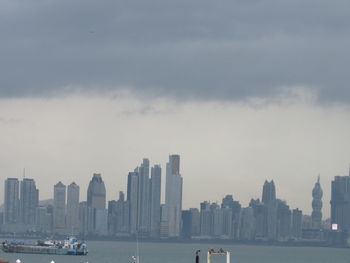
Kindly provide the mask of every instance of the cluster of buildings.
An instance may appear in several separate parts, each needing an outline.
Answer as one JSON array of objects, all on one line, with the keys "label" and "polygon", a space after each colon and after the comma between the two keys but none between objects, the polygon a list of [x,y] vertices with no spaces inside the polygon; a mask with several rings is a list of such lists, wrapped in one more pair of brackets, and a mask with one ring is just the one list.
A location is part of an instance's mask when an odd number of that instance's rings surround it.
[{"label": "cluster of buildings", "polygon": [[53,202],[39,203],[39,192],[33,179],[24,178],[21,182],[18,178],[9,178],[5,180],[4,189],[4,203],[3,210],[0,214],[0,229],[2,233],[9,233],[50,235],[54,234],[63,235],[101,236],[124,237],[138,236],[146,238],[179,238],[181,234],[182,188],[182,178],[180,172],[180,155],[170,155],[166,168],[166,185],[165,202],[161,205],[161,184],[162,170],[160,165],[155,165],[151,167],[148,159],[143,159],[142,163],[132,171],[128,173],[127,188],[127,195],[120,191],[118,200],[106,201],[106,189],[101,174],[94,174],[88,186],[86,201],[80,201],[80,187],[74,182],[67,186],[60,182],[54,185]]},{"label": "cluster of buildings", "polygon": [[46,235],[75,235],[101,237],[123,238],[134,237],[157,239],[163,238],[186,239],[221,239],[247,241],[272,241],[325,240],[328,232],[336,240],[347,237],[350,232],[350,173],[346,176],[336,176],[332,182],[331,217],[329,225],[325,225],[322,219],[322,198],[323,194],[319,177],[312,191],[312,216],[304,216],[299,208],[291,209],[287,203],[276,197],[276,187],[274,181],[265,181],[263,186],[261,199],[252,199],[248,207],[244,207],[230,195],[226,195],[222,200],[221,204],[205,201],[200,204],[199,208],[191,208],[187,210],[182,210],[182,189],[183,181],[180,171],[180,155],[170,155],[166,168],[165,197],[164,203],[161,202],[162,169],[160,165],[155,165],[151,167],[148,159],[143,159],[142,163],[127,175],[127,188],[126,195],[120,191],[118,200],[107,201],[105,184],[100,174],[94,174],[88,186],[86,202],[80,200],[80,187],[74,182],[67,186],[60,182],[54,185],[53,202],[39,202],[39,192],[33,179],[25,178],[21,181],[16,178],[9,178],[5,180],[4,189],[4,205],[3,210],[0,214],[0,229],[2,233],[14,233]]}]

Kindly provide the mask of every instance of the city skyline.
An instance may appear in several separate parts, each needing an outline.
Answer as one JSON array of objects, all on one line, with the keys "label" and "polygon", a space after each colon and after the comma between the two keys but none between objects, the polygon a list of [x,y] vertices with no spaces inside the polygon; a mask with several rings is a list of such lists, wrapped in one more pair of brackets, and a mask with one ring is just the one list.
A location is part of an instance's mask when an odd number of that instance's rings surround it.
[{"label": "city skyline", "polygon": [[[206,200],[212,202],[217,202],[221,200],[226,194],[231,194],[244,205],[248,205],[251,198],[260,198],[261,192],[254,196],[252,195],[245,203],[245,200],[241,200],[238,196],[233,193],[235,192],[231,192],[227,193],[222,193],[218,195],[213,199],[205,198],[205,194],[201,201]],[[297,206],[293,204],[293,200],[289,200],[282,197],[282,200],[287,200],[290,205],[291,203],[293,207],[297,207],[303,210],[307,214],[311,215],[312,209],[312,204],[311,206],[312,198],[312,190],[310,187],[309,195],[310,203],[307,203],[303,206]],[[112,192],[106,191],[107,200],[117,199],[120,191],[127,193],[127,186],[126,188],[127,183],[125,181],[125,186],[117,187],[119,188],[112,189]],[[325,218],[331,218],[330,211],[330,199],[327,201],[323,195],[323,205],[322,212]],[[78,186],[82,187],[82,191],[78,191],[80,192],[79,196],[79,200],[83,200],[87,201],[85,192],[88,191],[88,184],[84,185],[84,184]],[[165,183],[166,179],[165,175],[161,184],[161,202],[165,204],[165,191],[166,185]],[[40,200],[44,200],[53,199],[53,196],[49,194],[44,197],[40,196]],[[199,208],[199,205],[195,206],[188,205],[184,204],[184,209],[188,209],[194,207]],[[319,177],[322,186],[324,183],[321,176],[317,175],[314,179]],[[325,187],[324,192],[330,191],[330,188]],[[162,169],[162,165],[154,163],[154,164]],[[26,177],[23,177],[24,180],[32,180],[36,178],[27,179]],[[281,194],[283,197],[283,193],[277,192],[280,193],[279,198],[281,198]],[[72,179],[70,183],[74,183],[74,179]],[[36,185],[41,182],[36,181]],[[106,190],[108,187],[108,182],[106,185]],[[93,175],[99,175],[94,172]],[[66,185],[70,184],[68,180]],[[347,173],[350,174],[350,169]],[[20,177],[15,178],[20,180]],[[345,174],[343,174],[338,176],[343,176]],[[105,202],[107,206],[107,201],[105,201]],[[272,178],[272,183],[274,180]],[[333,178],[330,180],[333,181]],[[333,176],[337,176],[339,175],[335,175]],[[266,178],[264,181],[266,182]],[[108,188],[111,189],[111,187]]]}]

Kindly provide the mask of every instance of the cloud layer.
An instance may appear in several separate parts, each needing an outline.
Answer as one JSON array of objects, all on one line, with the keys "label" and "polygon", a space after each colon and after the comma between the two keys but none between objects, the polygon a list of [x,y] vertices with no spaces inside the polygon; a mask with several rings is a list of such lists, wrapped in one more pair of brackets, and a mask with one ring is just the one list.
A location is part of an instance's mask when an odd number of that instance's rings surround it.
[{"label": "cloud layer", "polygon": [[50,95],[78,89],[83,92],[105,92],[129,89],[140,95],[211,100],[244,100],[254,98],[268,98],[278,96],[287,89],[302,87],[315,93],[321,103],[347,103],[350,99],[350,91],[347,87],[350,75],[348,71],[350,36],[349,18],[350,2],[341,0],[328,1],[320,0],[301,1],[267,0],[225,0],[221,1],[201,0],[181,0],[177,1],[151,0],[147,1],[95,0],[31,0],[25,1],[5,0],[0,3],[0,30],[1,34],[0,49],[0,97],[21,97]]}]

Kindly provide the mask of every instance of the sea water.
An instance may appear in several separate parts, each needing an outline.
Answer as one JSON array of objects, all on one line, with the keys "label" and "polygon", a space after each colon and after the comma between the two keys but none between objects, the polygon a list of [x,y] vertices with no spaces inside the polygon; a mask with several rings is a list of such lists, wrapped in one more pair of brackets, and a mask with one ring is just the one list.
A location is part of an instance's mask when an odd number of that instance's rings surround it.
[{"label": "sea water", "polygon": [[[195,263],[195,251],[200,249],[200,263],[206,263],[206,252],[212,248],[216,250],[221,248],[231,252],[231,263],[350,263],[350,249],[313,247],[279,247],[273,246],[233,245],[183,243],[139,242],[139,253],[140,263]],[[0,252],[0,258],[6,259],[13,263],[18,259],[25,263],[49,263],[53,260],[57,263],[134,263],[132,257],[137,255],[136,242],[88,241],[89,254],[85,256],[40,255],[30,254],[15,254]],[[225,256],[213,256],[212,263],[225,263]]]}]

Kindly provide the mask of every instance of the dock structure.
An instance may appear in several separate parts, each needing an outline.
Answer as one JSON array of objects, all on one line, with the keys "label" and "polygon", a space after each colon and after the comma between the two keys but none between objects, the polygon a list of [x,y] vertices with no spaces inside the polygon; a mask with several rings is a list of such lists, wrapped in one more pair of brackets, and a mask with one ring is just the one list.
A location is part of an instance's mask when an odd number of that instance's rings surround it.
[{"label": "dock structure", "polygon": [[219,255],[226,256],[226,263],[230,263],[230,253],[229,251],[225,251],[221,248],[217,251],[216,251],[213,249],[209,250],[207,254],[207,263],[211,263],[211,259],[212,255]]}]

